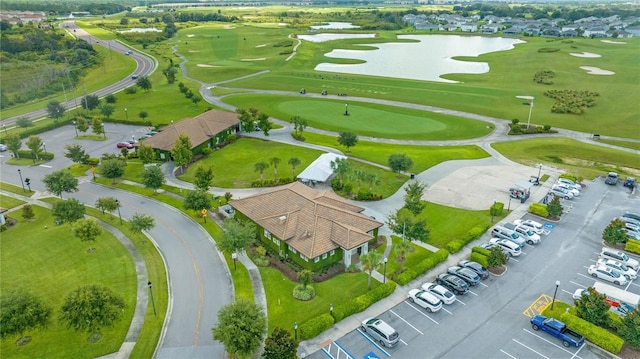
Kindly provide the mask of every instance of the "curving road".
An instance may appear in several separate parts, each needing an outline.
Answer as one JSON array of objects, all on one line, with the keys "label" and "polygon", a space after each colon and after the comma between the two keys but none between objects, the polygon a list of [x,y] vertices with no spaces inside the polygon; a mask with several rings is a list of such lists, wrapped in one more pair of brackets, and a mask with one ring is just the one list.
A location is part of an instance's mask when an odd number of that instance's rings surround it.
[{"label": "curving road", "polygon": [[[156,70],[158,65],[156,60],[147,54],[143,54],[132,48],[114,40],[100,40],[76,25],[74,21],[65,21],[62,25],[69,33],[78,38],[86,41],[95,46],[102,46],[116,52],[123,53],[127,51],[131,51],[130,57],[136,62],[136,67],[135,71],[122,80],[89,94],[103,97],[120,91],[132,85],[136,82],[131,79],[131,75],[146,76],[152,73]],[[46,108],[1,120],[3,126],[12,126],[20,118],[27,118],[33,120],[42,118],[48,115]],[[63,102],[62,103],[67,110],[81,106],[83,95]]]}]

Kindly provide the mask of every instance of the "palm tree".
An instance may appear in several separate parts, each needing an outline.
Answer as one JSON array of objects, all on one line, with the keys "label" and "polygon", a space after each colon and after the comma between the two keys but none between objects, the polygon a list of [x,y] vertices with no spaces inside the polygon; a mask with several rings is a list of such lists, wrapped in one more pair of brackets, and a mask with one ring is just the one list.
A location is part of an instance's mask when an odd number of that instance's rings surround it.
[{"label": "palm tree", "polygon": [[368,282],[368,289],[371,290],[371,278],[373,270],[377,269],[380,265],[382,261],[382,254],[374,251],[371,251],[366,254],[361,256],[360,260],[363,266],[363,269],[369,273]]},{"label": "palm tree", "polygon": [[254,164],[254,171],[260,173],[260,179],[262,182],[263,178],[264,170],[268,168],[270,166],[266,163],[261,161]]},{"label": "palm tree", "polygon": [[366,180],[368,174],[365,170],[357,169],[353,171],[352,178],[354,180],[357,182],[357,192],[360,192],[361,187],[361,183]]},{"label": "palm tree", "polygon": [[364,181],[369,184],[369,191],[372,192],[373,192],[373,186],[375,185],[379,185],[381,184],[381,180],[379,179],[375,173],[367,173],[366,179]]},{"label": "palm tree", "polygon": [[346,158],[337,158],[337,159],[331,162],[331,168],[333,171],[333,173],[339,177],[341,186],[342,185],[344,185],[344,175],[346,175],[349,171],[349,165]]},{"label": "palm tree", "polygon": [[298,159],[299,158],[293,157],[288,160],[288,164],[292,167],[292,178],[295,179],[295,171],[296,167],[302,162]]},{"label": "palm tree", "polygon": [[272,157],[269,161],[269,163],[273,166],[274,170],[274,181],[277,181],[277,170],[278,166],[281,161],[281,159],[277,157]]},{"label": "palm tree", "polygon": [[411,253],[415,251],[415,247],[410,241],[406,241],[404,240],[394,244],[394,248],[393,248],[397,259],[398,257],[401,263],[401,273],[404,269],[404,264],[406,260],[406,255],[407,253]]}]

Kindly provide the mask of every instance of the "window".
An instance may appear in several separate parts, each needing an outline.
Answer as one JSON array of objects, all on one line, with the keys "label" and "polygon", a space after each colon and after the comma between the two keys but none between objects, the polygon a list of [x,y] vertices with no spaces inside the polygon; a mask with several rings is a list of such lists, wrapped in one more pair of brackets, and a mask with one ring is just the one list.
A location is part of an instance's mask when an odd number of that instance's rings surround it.
[{"label": "window", "polygon": [[301,258],[306,261],[308,262],[308,258],[306,257],[301,253],[300,254],[300,258]]},{"label": "window", "polygon": [[320,261],[320,256],[318,256],[314,258],[314,262],[317,263]]},{"label": "window", "polygon": [[335,250],[331,250],[330,252],[330,256],[333,256],[335,254]]},{"label": "window", "polygon": [[322,259],[326,259],[328,255],[329,254],[325,253],[322,255]]},{"label": "window", "polygon": [[271,239],[271,234],[268,230],[264,229],[264,237],[270,239]]},{"label": "window", "polygon": [[273,243],[274,243],[279,246],[280,245],[280,241],[275,237],[272,237],[272,239]]},{"label": "window", "polygon": [[298,251],[294,248],[290,246],[288,246],[289,250],[293,253],[296,254],[297,252]]}]

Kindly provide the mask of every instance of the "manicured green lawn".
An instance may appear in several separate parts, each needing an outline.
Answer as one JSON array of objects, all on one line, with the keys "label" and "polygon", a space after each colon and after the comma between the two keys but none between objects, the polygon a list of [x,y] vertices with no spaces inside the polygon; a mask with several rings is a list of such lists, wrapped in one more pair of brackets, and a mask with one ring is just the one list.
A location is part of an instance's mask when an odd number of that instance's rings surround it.
[{"label": "manicured green lawn", "polygon": [[[106,231],[90,245],[98,250],[92,253],[88,253],[89,244],[79,240],[70,233],[69,225],[55,226],[48,210],[34,206],[35,218],[31,223],[18,218],[20,224],[2,234],[0,257],[0,266],[2,277],[0,284],[0,291],[4,294],[13,289],[22,288],[30,290],[53,308],[52,323],[47,329],[30,331],[26,334],[32,337],[31,343],[21,347],[15,347],[16,337],[2,339],[2,357],[21,358],[34,358],[38,357],[57,358],[93,358],[117,351],[120,347],[129,328],[136,301],[136,274],[132,259],[122,244]],[[92,344],[87,341],[89,334],[68,329],[59,323],[59,310],[67,294],[78,287],[92,284],[99,284],[108,286],[125,299],[126,306],[121,320],[112,328],[102,328],[103,337],[99,342]]]},{"label": "manicured green lawn", "polygon": [[[393,245],[388,257],[388,261],[386,265],[386,271],[387,277],[392,277],[392,274],[400,270],[401,264],[398,259],[398,256],[395,251],[395,244],[403,240],[402,238],[394,235],[391,236]],[[410,268],[426,258],[430,251],[414,243],[414,252],[406,254],[406,259],[404,263],[404,269]],[[375,250],[383,255],[386,246],[381,246]],[[384,265],[377,270],[382,274],[384,270]]]},{"label": "manicured green lawn", "polygon": [[540,162],[564,169],[567,172],[588,179],[592,179],[599,175],[603,175],[610,171],[614,171],[624,175],[632,175],[627,169],[631,169],[637,172],[640,168],[640,160],[638,155],[630,152],[592,145],[571,139],[559,138],[551,139],[538,139],[493,143],[491,146],[510,159],[531,166]]},{"label": "manicured green lawn", "polygon": [[[269,333],[277,326],[292,332],[295,322],[300,324],[323,313],[328,313],[331,303],[335,306],[352,299],[367,292],[368,274],[363,272],[357,273],[346,273],[335,277],[330,280],[319,283],[312,283],[317,296],[308,302],[299,301],[292,296],[293,290],[297,284],[289,280],[278,269],[261,267],[260,272],[267,298]],[[372,279],[372,288],[377,287],[380,283]]]},{"label": "manicured green lawn", "polygon": [[[18,206],[24,203],[26,203],[25,202],[18,199],[0,194],[0,207],[1,207],[5,209],[10,209]],[[14,216],[17,214],[13,214]],[[21,211],[18,212],[21,213]],[[3,188],[4,190],[4,185]]]},{"label": "manicured green lawn", "polygon": [[601,139],[598,141],[605,143],[617,146],[629,148],[636,150],[640,150],[640,142],[624,141],[613,140],[605,139]]},{"label": "manicured green lawn", "polygon": [[[490,155],[479,147],[474,145],[456,146],[429,146],[407,145],[388,144],[359,140],[356,146],[350,148],[349,155],[358,158],[376,163],[384,166],[388,166],[388,157],[394,154],[405,154],[411,158],[413,162],[413,166],[410,172],[419,173],[442,162],[450,160],[475,159],[485,158]],[[336,137],[307,132],[304,132],[304,136],[307,142],[336,148],[345,151],[346,149],[338,144]]]},{"label": "manicured green lawn", "polygon": [[[226,97],[224,101],[240,108],[258,108],[273,117],[286,121],[295,116],[299,116],[307,121],[309,127],[318,128],[338,132],[353,132],[360,136],[364,136],[410,140],[448,140],[477,138],[488,134],[493,129],[490,123],[436,113],[370,103],[350,101],[346,97],[344,101],[321,99],[294,98],[286,96],[246,94]],[[349,115],[344,115],[347,110]]]},{"label": "manicured green lawn", "polygon": [[[491,218],[488,209],[476,211],[467,210],[445,206],[429,202],[428,201],[426,207],[423,211],[420,216],[426,218],[427,226],[430,231],[430,238],[427,243],[440,248],[445,247],[447,243],[452,240],[461,238],[465,236],[469,230],[476,226],[489,225]],[[495,219],[499,220],[500,216]]]}]

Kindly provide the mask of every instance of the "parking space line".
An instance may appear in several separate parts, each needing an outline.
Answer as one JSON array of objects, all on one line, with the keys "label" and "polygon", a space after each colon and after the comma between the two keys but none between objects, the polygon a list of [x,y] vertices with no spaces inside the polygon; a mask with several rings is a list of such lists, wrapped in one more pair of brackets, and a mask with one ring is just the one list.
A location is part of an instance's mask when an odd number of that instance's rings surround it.
[{"label": "parking space line", "polygon": [[481,282],[478,283],[486,288],[489,286]]},{"label": "parking space line", "polygon": [[468,294],[469,293],[475,296],[477,296],[479,295],[470,290],[468,290]]},{"label": "parking space line", "polygon": [[566,290],[562,289],[562,292],[564,292],[570,295],[571,295],[575,294],[571,292]]},{"label": "parking space line", "polygon": [[526,345],[522,343],[515,339],[511,339],[515,342],[526,348],[542,357],[546,359],[550,359],[549,358],[540,353]]},{"label": "parking space line", "polygon": [[572,357],[572,359],[578,357],[576,358],[581,358],[577,355],[582,349],[583,348],[584,348],[586,344],[586,340],[581,346],[576,352]]},{"label": "parking space line", "polygon": [[581,273],[576,273],[579,275],[583,277],[588,278],[593,280],[594,278],[594,277],[586,275]]},{"label": "parking space line", "polygon": [[323,347],[322,349],[321,347],[321,351],[330,358],[332,359],[336,359],[332,356],[331,356],[329,352]]},{"label": "parking space line", "polygon": [[[401,320],[411,327],[415,330],[422,335],[424,335],[424,333],[419,330],[414,326],[407,321],[392,310],[389,310],[389,312],[395,315]],[[433,321],[434,323],[439,324],[439,323],[428,316],[421,311],[411,305],[409,306],[427,318]]]},{"label": "parking space line", "polygon": [[379,345],[374,341],[366,334],[363,332],[358,328],[355,330],[378,349],[384,353],[387,357],[388,357],[392,356]]},{"label": "parking space line", "polygon": [[517,358],[513,356],[508,353],[502,349],[500,349],[500,353],[501,352],[506,355],[510,357],[511,358],[515,359]]},{"label": "parking space line", "polygon": [[[339,349],[344,352],[347,357],[348,358],[352,359],[356,358],[352,355],[336,341],[334,341],[334,342]],[[338,351],[338,359],[339,359],[340,355],[340,351]]]},{"label": "parking space line", "polygon": [[451,316],[452,314],[452,312],[448,310],[443,306],[444,307],[440,310],[442,310],[450,314]]},{"label": "parking space line", "polygon": [[509,260],[510,261],[520,262],[518,260],[512,257],[510,257]]},{"label": "parking space line", "polygon": [[456,297],[456,301],[463,305],[467,305],[465,303],[460,300]]},{"label": "parking space line", "polygon": [[398,340],[401,342],[406,346],[408,346],[408,345],[404,340],[400,339]]},{"label": "parking space line", "polygon": [[583,359],[579,356],[577,356],[577,352],[575,353],[574,353],[559,345],[550,341],[535,333],[525,328],[523,328],[524,331],[534,336],[559,349],[569,354],[571,354],[576,358]]},{"label": "parking space line", "polygon": [[573,284],[574,284],[582,288],[586,288],[588,287],[581,284],[571,281],[569,282]]}]

